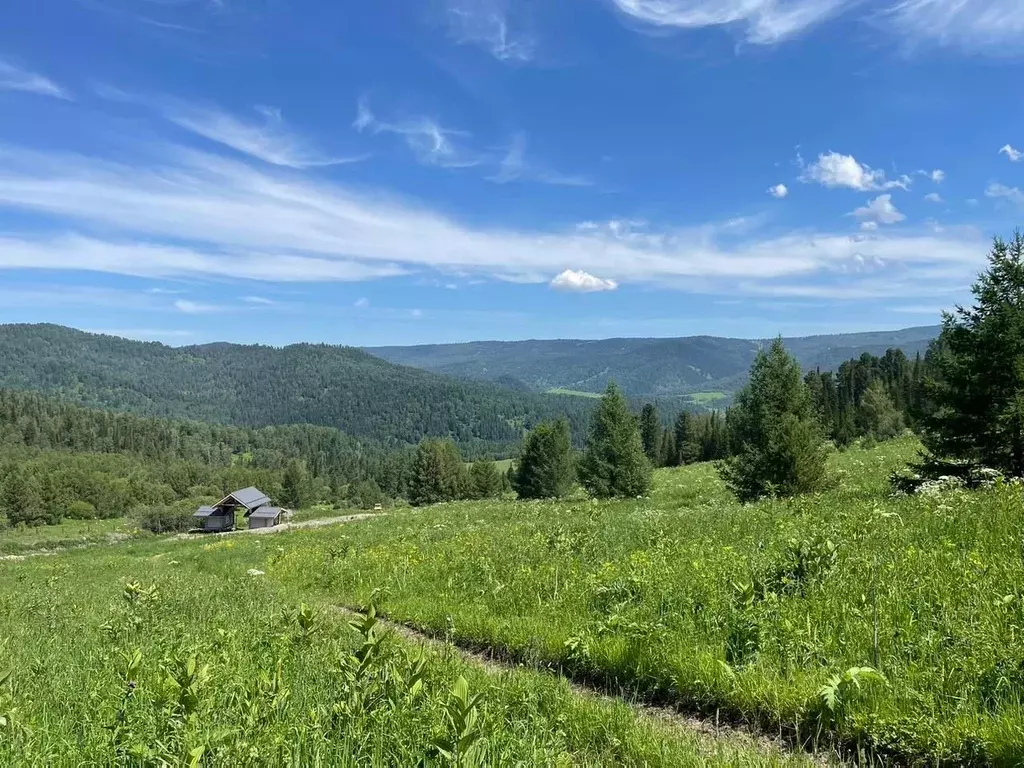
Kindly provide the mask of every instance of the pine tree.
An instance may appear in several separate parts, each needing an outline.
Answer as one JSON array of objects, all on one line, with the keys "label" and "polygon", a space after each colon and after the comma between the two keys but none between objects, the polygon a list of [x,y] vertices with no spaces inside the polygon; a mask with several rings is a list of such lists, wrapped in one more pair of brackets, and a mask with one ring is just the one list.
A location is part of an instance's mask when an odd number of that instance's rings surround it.
[{"label": "pine tree", "polygon": [[308,477],[305,464],[296,458],[287,463],[283,474],[280,499],[282,504],[293,509],[299,509],[308,503]]},{"label": "pine tree", "polygon": [[38,480],[34,475],[17,467],[9,473],[0,490],[0,511],[4,512],[10,525],[40,525],[46,523],[46,514],[43,508],[43,503]]},{"label": "pine tree", "polygon": [[677,417],[673,428],[676,451],[676,465],[689,464],[699,460],[700,449],[695,439],[694,423],[690,413],[682,410]]},{"label": "pine tree", "polygon": [[752,366],[749,382],[737,396],[730,418],[737,454],[722,464],[720,472],[729,489],[743,502],[771,495],[787,496],[819,489],[824,484],[826,454],[808,388],[801,377],[798,363],[788,354],[780,338],[774,341],[767,352],[759,352]]},{"label": "pine tree", "polygon": [[502,492],[502,478],[493,460],[483,459],[473,463],[469,471],[469,496],[474,499],[485,499],[500,496]]},{"label": "pine tree", "polygon": [[564,497],[571,492],[574,482],[574,470],[569,422],[560,420],[553,423],[543,423],[534,428],[526,437],[517,469],[510,476],[512,487],[520,498],[528,499]]},{"label": "pine tree", "polygon": [[420,506],[454,500],[465,497],[468,483],[466,469],[455,443],[448,439],[430,439],[424,441],[419,445],[414,462],[413,475],[410,486],[410,500],[413,505]]},{"label": "pine tree", "polygon": [[1024,236],[1018,231],[1009,243],[997,238],[988,257],[988,268],[973,285],[974,307],[957,307],[953,313],[944,314],[941,334],[930,352],[934,369],[927,388],[935,410],[926,420],[925,445],[934,457],[964,461],[997,469],[1009,476],[1024,477]]},{"label": "pine tree", "polygon": [[640,419],[640,431],[644,453],[652,464],[657,465],[661,446],[661,433],[662,429],[656,407],[649,403],[643,406]]},{"label": "pine tree", "polygon": [[861,400],[861,408],[866,433],[878,440],[886,440],[894,437],[901,433],[904,427],[902,414],[895,406],[883,383],[880,379],[876,379],[868,387]]},{"label": "pine tree", "polygon": [[662,441],[657,464],[660,467],[676,466],[678,463],[678,458],[673,431],[666,428],[663,432]]},{"label": "pine tree", "polygon": [[610,383],[593,417],[588,442],[579,467],[580,478],[583,485],[593,496],[600,498],[641,496],[647,493],[651,486],[651,465],[644,452],[637,420],[630,412],[623,394],[614,383]]}]

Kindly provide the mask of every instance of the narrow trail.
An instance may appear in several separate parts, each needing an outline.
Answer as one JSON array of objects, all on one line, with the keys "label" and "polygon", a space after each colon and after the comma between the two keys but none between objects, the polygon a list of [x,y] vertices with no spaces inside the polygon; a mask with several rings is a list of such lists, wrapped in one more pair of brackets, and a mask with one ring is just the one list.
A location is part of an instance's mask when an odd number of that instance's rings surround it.
[{"label": "narrow trail", "polygon": [[[483,650],[444,638],[438,633],[407,623],[393,621],[377,613],[378,624],[409,642],[429,646],[456,653],[464,660],[481,668],[489,674],[497,675],[519,669],[546,672],[564,680],[577,695],[627,705],[641,717],[661,727],[675,730],[695,738],[710,750],[723,745],[752,751],[764,757],[805,759],[808,764],[818,766],[834,766],[851,765],[834,753],[814,753],[795,748],[779,735],[773,735],[744,726],[684,713],[673,707],[656,705],[623,695],[616,695],[598,686],[580,682],[543,665],[535,665],[514,661],[494,649]],[[352,618],[364,618],[366,613],[344,606],[333,606],[340,615]]]}]

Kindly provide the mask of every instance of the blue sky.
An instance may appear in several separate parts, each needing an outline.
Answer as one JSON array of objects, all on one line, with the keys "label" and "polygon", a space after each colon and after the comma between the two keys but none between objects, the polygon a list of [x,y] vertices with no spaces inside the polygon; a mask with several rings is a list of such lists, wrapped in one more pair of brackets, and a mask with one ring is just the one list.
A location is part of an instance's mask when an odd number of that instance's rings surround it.
[{"label": "blue sky", "polygon": [[994,234],[1010,235],[1024,211],[1024,104],[1017,96],[1024,69],[1024,4],[1011,0],[413,0],[396,3],[342,3],[323,0],[8,0],[0,30],[0,322],[51,322],[182,345],[224,339],[278,344],[304,340],[364,345],[518,338],[715,335],[760,337],[903,327],[937,322],[940,310],[964,299]]}]

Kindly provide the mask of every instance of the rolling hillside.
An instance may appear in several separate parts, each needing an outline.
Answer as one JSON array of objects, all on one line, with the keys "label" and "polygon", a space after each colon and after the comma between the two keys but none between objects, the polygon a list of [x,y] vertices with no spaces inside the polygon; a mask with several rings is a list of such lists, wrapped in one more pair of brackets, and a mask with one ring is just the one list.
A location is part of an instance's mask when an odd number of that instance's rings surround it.
[{"label": "rolling hillside", "polygon": [[543,419],[568,416],[575,434],[583,435],[592,403],[585,399],[514,392],[489,383],[460,381],[417,369],[396,365],[357,349],[337,346],[300,344],[281,348],[223,343],[177,348],[88,333],[53,325],[0,325],[0,387],[42,392],[73,403],[142,414],[255,427],[303,423],[336,427],[351,436],[369,438],[391,447],[417,443],[424,436],[452,436],[468,455],[508,452],[518,445],[523,429]]},{"label": "rolling hillside", "polygon": [[[500,382],[507,387],[516,384],[525,391],[544,392],[553,389],[586,393],[603,391],[609,380],[615,380],[633,397],[669,398],[695,392],[734,392],[744,381],[751,362],[762,341],[698,336],[667,339],[541,340],[370,348],[366,350],[388,361],[460,378]],[[938,332],[937,325],[893,331],[787,338],[785,344],[805,368],[835,369],[843,361],[867,352],[880,356],[890,347],[902,348],[909,356],[925,349]]]}]

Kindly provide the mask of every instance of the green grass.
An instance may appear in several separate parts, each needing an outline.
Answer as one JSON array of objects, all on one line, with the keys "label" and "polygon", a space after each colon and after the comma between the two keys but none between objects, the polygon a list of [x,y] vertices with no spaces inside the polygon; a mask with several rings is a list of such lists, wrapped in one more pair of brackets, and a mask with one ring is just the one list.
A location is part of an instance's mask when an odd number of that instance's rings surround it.
[{"label": "green grass", "polygon": [[106,543],[126,537],[138,536],[139,532],[127,518],[97,520],[64,520],[59,525],[0,529],[0,555],[15,555],[31,551],[65,549],[78,546]]},{"label": "green grass", "polygon": [[[885,475],[914,454],[916,443],[905,440],[835,456],[831,467],[838,486],[827,493],[742,507],[728,498],[711,466],[659,472],[653,498],[626,502],[464,503],[446,505],[296,540],[283,555],[281,576],[301,591],[353,605],[376,597],[387,614],[524,661],[558,665],[576,676],[699,710],[762,723],[814,740],[837,739],[878,755],[894,755],[905,761],[1016,764],[1024,750],[1024,556],[1024,494],[1017,485],[937,497],[887,498]],[[826,707],[821,688],[854,667],[878,666],[885,682],[837,682],[833,708]]]},{"label": "green grass", "polygon": [[[0,730],[0,764],[117,763],[111,730],[126,690],[122,654],[141,650],[144,668],[130,702],[125,742],[153,751],[172,745],[171,763],[204,744],[219,763],[411,764],[444,734],[452,684],[460,674],[485,695],[482,730],[491,764],[755,764],[767,757],[745,749],[708,756],[692,738],[668,734],[626,710],[581,697],[542,673],[520,671],[495,680],[452,656],[431,655],[423,700],[411,700],[391,683],[353,682],[347,656],[359,641],[330,607],[376,603],[386,615],[526,664],[548,666],[611,690],[778,730],[816,747],[840,741],[867,756],[906,763],[1018,765],[1024,748],[1024,489],[1016,485],[909,498],[887,497],[886,475],[915,454],[916,442],[901,440],[832,456],[835,487],[825,493],[742,506],[730,499],[710,465],[659,471],[651,498],[614,502],[465,502],[391,513],[355,524],[213,541],[144,541],[0,565],[0,668],[14,669],[13,691],[0,694],[0,717],[13,708],[19,730],[14,741]],[[167,702],[166,673],[193,654],[212,671],[202,693],[202,717],[186,717]],[[305,639],[298,618],[280,618],[304,602],[313,607],[316,638]],[[160,598],[125,600],[121,590],[127,580],[158,587]],[[408,679],[407,647],[395,644],[387,679]],[[288,696],[282,702],[268,681],[280,664]],[[379,695],[392,702],[381,709],[361,705]],[[885,679],[872,680],[863,667],[877,667]]]},{"label": "green grass", "polygon": [[710,391],[706,392],[696,392],[687,394],[686,397],[694,403],[704,405],[711,404],[718,401],[726,399],[728,397],[727,393],[719,391]]},{"label": "green grass", "polygon": [[589,392],[560,388],[553,388],[546,390],[545,394],[559,395],[580,397],[594,399],[599,399],[603,396],[599,393]]},{"label": "green grass", "polygon": [[[529,765],[744,766],[808,764],[806,758],[788,758],[742,742],[711,740],[638,713],[626,705],[579,694],[551,674],[527,670],[492,672],[445,651],[418,648],[394,636],[356,632],[327,599],[297,585],[307,568],[294,557],[316,539],[285,532],[272,538],[242,537],[215,540],[152,540],[0,565],[0,682],[0,738],[0,764],[7,766],[150,765],[314,766],[413,765],[454,739],[457,721],[471,749],[457,765]],[[471,705],[466,712],[456,695],[459,678],[467,680]]]}]

